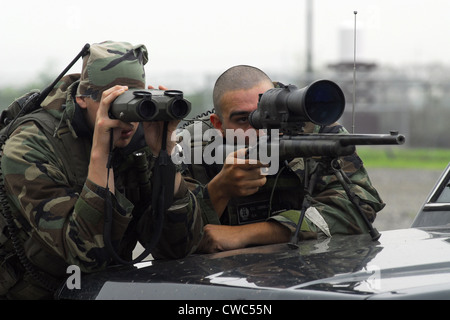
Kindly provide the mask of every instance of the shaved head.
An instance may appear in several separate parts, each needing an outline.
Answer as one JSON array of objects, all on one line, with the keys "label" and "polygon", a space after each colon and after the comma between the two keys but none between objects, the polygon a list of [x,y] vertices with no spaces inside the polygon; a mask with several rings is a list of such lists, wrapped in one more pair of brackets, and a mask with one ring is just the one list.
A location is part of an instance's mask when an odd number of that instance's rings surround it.
[{"label": "shaved head", "polygon": [[256,86],[261,83],[267,83],[273,86],[271,79],[262,71],[260,69],[246,65],[238,65],[226,70],[216,81],[213,92],[213,101],[215,109],[215,113],[220,117],[222,116],[221,100],[225,93],[238,90],[248,90]]}]

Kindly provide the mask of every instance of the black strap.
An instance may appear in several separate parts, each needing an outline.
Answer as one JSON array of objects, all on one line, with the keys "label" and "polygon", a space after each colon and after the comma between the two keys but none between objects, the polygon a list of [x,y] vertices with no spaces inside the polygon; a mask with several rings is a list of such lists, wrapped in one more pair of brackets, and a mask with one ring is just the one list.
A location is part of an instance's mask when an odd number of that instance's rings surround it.
[{"label": "black strap", "polygon": [[[144,244],[145,251],[139,255],[136,259],[129,261],[122,259],[117,253],[112,244],[111,236],[112,226],[112,205],[111,194],[109,191],[108,182],[106,188],[104,236],[105,247],[110,255],[118,264],[131,265],[139,262],[149,255],[159,241],[162,232],[164,220],[164,213],[171,205],[173,201],[174,181],[176,170],[175,164],[171,160],[166,149],[167,134],[168,122],[164,122],[164,126],[161,151],[155,163],[152,182],[152,213],[154,224],[153,234],[149,242]],[[107,179],[109,180],[109,174],[112,160],[113,140],[113,134],[111,129],[110,142],[110,152],[107,165],[108,171]]]}]

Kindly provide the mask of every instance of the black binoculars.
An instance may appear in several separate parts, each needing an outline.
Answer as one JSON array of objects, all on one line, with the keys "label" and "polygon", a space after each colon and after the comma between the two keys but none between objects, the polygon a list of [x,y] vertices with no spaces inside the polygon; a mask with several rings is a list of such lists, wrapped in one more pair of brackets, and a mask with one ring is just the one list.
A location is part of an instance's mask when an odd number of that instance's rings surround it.
[{"label": "black binoculars", "polygon": [[183,98],[183,92],[178,90],[136,89],[126,91],[115,99],[111,105],[109,112],[110,118],[117,119],[126,122],[157,121],[162,121],[179,120],[185,118],[191,110],[191,103]]}]

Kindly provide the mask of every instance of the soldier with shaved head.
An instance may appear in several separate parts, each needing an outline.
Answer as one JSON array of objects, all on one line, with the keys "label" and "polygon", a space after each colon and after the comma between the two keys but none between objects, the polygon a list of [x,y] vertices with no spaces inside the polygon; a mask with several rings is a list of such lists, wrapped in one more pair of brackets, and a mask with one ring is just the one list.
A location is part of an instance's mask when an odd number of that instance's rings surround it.
[{"label": "soldier with shaved head", "polygon": [[[191,161],[183,172],[191,189],[196,195],[202,210],[204,225],[204,234],[198,252],[215,252],[242,248],[250,246],[288,242],[296,235],[296,231],[299,227],[298,240],[312,239],[339,234],[356,234],[367,232],[367,226],[357,207],[352,203],[343,187],[332,172],[325,171],[319,175],[310,196],[305,194],[305,172],[316,172],[320,159],[296,157],[279,165],[273,174],[267,175],[263,169],[265,165],[260,161],[251,163],[253,159],[242,159],[245,153],[243,149],[229,154],[222,164]],[[238,132],[242,135],[255,131],[249,120],[249,116],[258,106],[260,95],[281,84],[273,81],[261,70],[255,67],[246,65],[238,65],[228,69],[220,75],[215,84],[213,92],[214,111],[205,122],[219,132],[213,141],[201,141],[205,150],[212,144],[222,142],[234,145],[235,141],[228,141],[229,136],[233,138],[238,135],[228,132]],[[355,153],[338,159],[344,173],[351,182],[352,191],[359,200],[362,212],[372,223],[378,213],[385,205],[374,187],[360,157]],[[305,121],[304,133],[321,133],[348,134],[347,130],[339,123],[323,126]],[[304,198],[309,196],[309,203],[302,224],[298,225]],[[187,127],[187,132],[196,125],[195,123]]]}]

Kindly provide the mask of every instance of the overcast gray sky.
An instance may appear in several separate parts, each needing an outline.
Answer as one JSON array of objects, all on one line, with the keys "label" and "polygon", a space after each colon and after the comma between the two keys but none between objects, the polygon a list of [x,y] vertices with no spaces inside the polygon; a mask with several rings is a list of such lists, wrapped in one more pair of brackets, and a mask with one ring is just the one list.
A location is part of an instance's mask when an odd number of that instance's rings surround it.
[{"label": "overcast gray sky", "polygon": [[[22,79],[29,80],[45,70],[57,74],[77,54],[84,44],[108,40],[127,41],[134,44],[143,43],[148,47],[150,61],[146,67],[148,80],[153,84],[163,83],[170,86],[170,78],[164,78],[169,74],[187,75],[193,73],[217,75],[232,65],[249,64],[257,66],[269,72],[279,70],[295,73],[303,72],[305,67],[306,23],[306,0],[236,0],[218,1],[206,0],[140,1],[106,1],[80,0],[71,2],[49,0],[17,1],[3,1],[0,13],[0,85],[17,83]],[[354,17],[353,11],[357,10],[357,60],[368,59],[380,64],[399,65],[418,63],[437,63],[450,65],[450,0],[373,0],[313,0],[313,62],[316,69],[340,59],[342,46],[353,53],[353,42],[344,41],[339,37],[345,25],[353,27]],[[77,64],[70,72],[78,72],[81,64]]]}]

